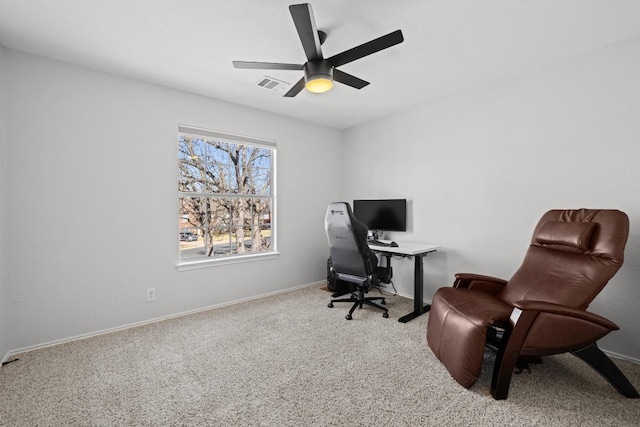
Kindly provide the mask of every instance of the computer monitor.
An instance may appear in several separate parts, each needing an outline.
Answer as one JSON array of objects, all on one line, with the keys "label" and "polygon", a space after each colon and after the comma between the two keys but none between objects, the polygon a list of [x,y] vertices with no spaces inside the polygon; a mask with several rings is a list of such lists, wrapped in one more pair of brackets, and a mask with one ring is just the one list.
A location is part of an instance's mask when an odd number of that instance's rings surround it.
[{"label": "computer monitor", "polygon": [[400,231],[404,232],[407,228],[406,199],[379,199],[375,200],[353,200],[353,207],[354,216],[360,221],[366,225],[369,230],[384,231]]}]

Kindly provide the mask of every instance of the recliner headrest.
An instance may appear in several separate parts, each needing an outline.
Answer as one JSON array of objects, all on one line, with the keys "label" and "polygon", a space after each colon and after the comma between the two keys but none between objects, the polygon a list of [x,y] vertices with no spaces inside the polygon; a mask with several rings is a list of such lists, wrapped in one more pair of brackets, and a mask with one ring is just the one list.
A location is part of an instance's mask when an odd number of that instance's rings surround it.
[{"label": "recliner headrest", "polygon": [[548,221],[541,226],[534,237],[536,242],[546,247],[565,250],[569,248],[584,252],[589,250],[592,235],[598,224],[591,222],[575,222],[553,221]]}]

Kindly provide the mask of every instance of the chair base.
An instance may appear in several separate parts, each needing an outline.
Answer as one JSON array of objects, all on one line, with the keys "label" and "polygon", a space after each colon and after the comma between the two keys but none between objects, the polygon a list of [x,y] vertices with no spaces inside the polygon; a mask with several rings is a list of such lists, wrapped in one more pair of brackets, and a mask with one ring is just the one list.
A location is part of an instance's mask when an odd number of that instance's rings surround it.
[{"label": "chair base", "polygon": [[640,398],[640,395],[626,377],[608,356],[599,349],[597,345],[594,343],[580,350],[571,352],[574,355],[584,361],[592,367],[614,387],[621,394],[629,398]]},{"label": "chair base", "polygon": [[[494,365],[491,386],[491,394],[497,400],[507,399],[512,374],[519,369],[518,362],[520,350],[525,336],[522,331],[528,331],[537,313],[529,311],[515,317],[515,324],[513,328],[505,330],[503,338],[506,342],[499,349]],[[603,377],[620,393],[629,398],[639,398],[640,396],[633,386],[626,377],[606,354],[600,350],[595,342],[581,349],[568,352],[587,363]],[[523,329],[518,326],[524,324]]]},{"label": "chair base", "polygon": [[[340,302],[349,302],[353,303],[353,304],[349,312],[345,317],[348,320],[352,320],[352,315],[356,308],[363,308],[364,304],[370,306],[383,310],[383,317],[388,319],[388,309],[380,305],[375,303],[374,301],[380,300],[380,304],[385,304],[385,298],[381,296],[382,297],[364,297],[364,291],[358,291],[357,294],[352,292],[350,298],[333,299],[329,302],[328,307],[331,308],[333,307],[333,303]],[[333,296],[339,296],[334,294]]]}]

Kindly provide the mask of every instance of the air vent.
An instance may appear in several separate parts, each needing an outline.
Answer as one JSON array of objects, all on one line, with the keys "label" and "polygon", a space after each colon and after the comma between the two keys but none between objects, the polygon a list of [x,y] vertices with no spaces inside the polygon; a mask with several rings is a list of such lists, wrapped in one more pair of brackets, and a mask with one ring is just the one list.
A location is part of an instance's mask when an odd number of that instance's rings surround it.
[{"label": "air vent", "polygon": [[255,84],[258,86],[278,93],[285,92],[290,87],[290,83],[289,83],[272,78],[273,77],[264,76]]}]

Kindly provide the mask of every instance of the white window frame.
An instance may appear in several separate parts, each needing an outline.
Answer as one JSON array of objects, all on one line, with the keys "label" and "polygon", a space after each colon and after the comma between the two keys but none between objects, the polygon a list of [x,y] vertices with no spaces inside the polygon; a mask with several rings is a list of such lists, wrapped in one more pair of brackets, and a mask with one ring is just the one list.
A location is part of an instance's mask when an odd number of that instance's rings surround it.
[{"label": "white window frame", "polygon": [[[277,229],[276,164],[277,146],[275,141],[259,138],[212,130],[182,124],[178,125],[178,136],[183,135],[192,136],[209,139],[216,139],[232,143],[241,144],[271,149],[271,196],[261,196],[271,200],[271,241],[269,250],[256,253],[251,252],[192,260],[182,260],[180,257],[179,240],[176,267],[179,271],[254,261],[277,258],[280,254],[277,250]],[[180,198],[192,196],[218,196],[228,198],[238,198],[247,197],[247,195],[239,195],[216,193],[204,193],[182,192],[178,190],[177,201],[178,205],[176,212],[180,213]],[[174,235],[179,236],[180,230]],[[178,179],[180,179],[179,170],[178,171]]]}]

